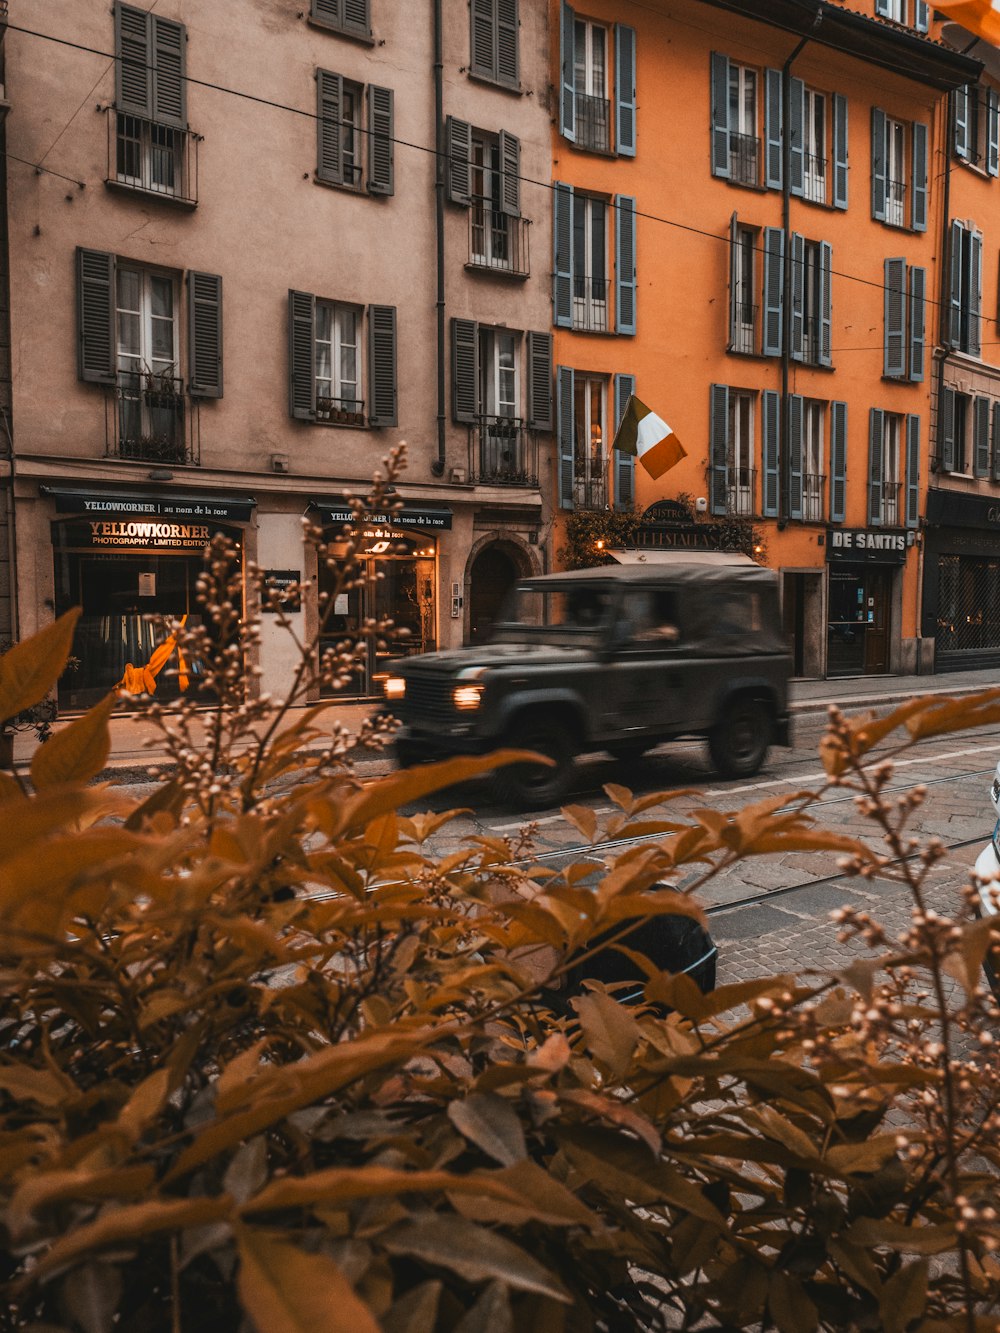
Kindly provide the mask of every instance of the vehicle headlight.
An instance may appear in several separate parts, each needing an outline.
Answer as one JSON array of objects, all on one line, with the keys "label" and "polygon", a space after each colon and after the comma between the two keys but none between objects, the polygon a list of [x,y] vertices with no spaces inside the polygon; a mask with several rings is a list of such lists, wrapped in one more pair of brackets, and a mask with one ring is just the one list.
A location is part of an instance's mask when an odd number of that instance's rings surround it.
[{"label": "vehicle headlight", "polygon": [[460,711],[473,711],[480,707],[484,686],[480,683],[466,683],[455,686],[452,696],[455,707]]},{"label": "vehicle headlight", "polygon": [[384,696],[390,700],[401,700],[405,697],[406,689],[406,682],[404,678],[395,676],[388,676],[383,683],[383,688]]}]

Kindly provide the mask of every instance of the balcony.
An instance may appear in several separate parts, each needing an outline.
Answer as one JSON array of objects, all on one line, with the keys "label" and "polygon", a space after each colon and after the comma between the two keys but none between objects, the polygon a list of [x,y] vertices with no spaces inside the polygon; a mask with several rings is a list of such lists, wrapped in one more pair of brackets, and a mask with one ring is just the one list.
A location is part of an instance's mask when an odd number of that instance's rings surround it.
[{"label": "balcony", "polygon": [[755,186],[759,184],[760,140],[754,136],[730,132],[729,138],[729,179],[735,183]]},{"label": "balcony", "polygon": [[824,516],[825,474],[803,474],[802,509],[802,521],[807,522],[823,522]]},{"label": "balcony", "polygon": [[806,363],[815,365],[820,363],[820,321],[815,317],[804,316],[802,320],[802,330],[797,359]]},{"label": "balcony", "polygon": [[577,457],[575,464],[574,486],[573,491],[575,508],[583,510],[606,510],[609,505],[609,492],[606,460],[582,459]]},{"label": "balcony", "polygon": [[760,346],[758,324],[759,306],[737,299],[733,308],[733,321],[731,329],[729,351],[744,354],[755,354]]},{"label": "balcony", "polygon": [[527,278],[530,272],[529,255],[529,221],[523,218],[510,216],[495,209],[490,200],[475,197],[469,210],[469,255],[466,265],[467,269],[487,272],[510,277]]},{"label": "balcony", "polygon": [[751,516],[756,512],[755,498],[756,494],[756,470],[748,467],[729,468],[727,492],[727,512],[732,515]]},{"label": "balcony", "polygon": [[331,397],[318,395],[316,402],[316,421],[324,424],[352,426],[367,426],[364,410],[364,401],[353,398]]},{"label": "balcony", "polygon": [[607,332],[609,328],[609,309],[610,281],[580,275],[573,278],[573,304],[572,327],[576,330],[598,332]]},{"label": "balcony", "polygon": [[106,452],[109,457],[160,464],[198,463],[194,451],[188,446],[185,430],[185,399],[182,380],[165,374],[139,371],[120,371],[117,385],[108,392],[106,419]]},{"label": "balcony", "polygon": [[887,180],[886,189],[885,221],[892,225],[902,227],[906,225],[906,195],[907,189],[905,181]]},{"label": "balcony", "polygon": [[108,143],[107,186],[165,200],[186,208],[196,208],[198,200],[198,144],[201,137],[190,131],[165,125],[119,111],[112,106],[107,111]]},{"label": "balcony", "polygon": [[597,152],[611,152],[610,126],[611,120],[611,105],[609,100],[601,97],[575,93],[575,142],[577,147]]},{"label": "balcony", "polygon": [[900,506],[899,502],[901,486],[901,482],[884,480],[881,484],[874,489],[874,497],[879,503],[879,514],[882,526],[887,527],[895,527],[900,525]]},{"label": "balcony", "polygon": [[822,204],[826,204],[827,159],[806,153],[804,162],[803,196],[806,201]]},{"label": "balcony", "polygon": [[538,445],[534,433],[528,430],[520,419],[511,417],[482,416],[469,431],[469,481],[484,485],[527,487],[538,487]]}]

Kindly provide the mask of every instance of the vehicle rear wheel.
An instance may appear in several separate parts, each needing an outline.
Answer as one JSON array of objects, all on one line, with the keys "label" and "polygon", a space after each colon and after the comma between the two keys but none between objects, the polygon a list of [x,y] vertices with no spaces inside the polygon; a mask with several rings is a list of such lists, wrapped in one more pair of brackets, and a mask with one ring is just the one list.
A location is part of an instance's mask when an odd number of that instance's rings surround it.
[{"label": "vehicle rear wheel", "polygon": [[765,704],[759,699],[748,698],[737,700],[729,705],[720,722],[709,734],[709,745],[712,762],[720,775],[727,778],[750,777],[759,771],[767,755],[771,740],[771,720]]},{"label": "vehicle rear wheel", "polygon": [[552,759],[555,766],[532,764],[513,764],[497,771],[494,777],[494,791],[502,803],[524,810],[536,810],[558,804],[566,795],[572,779],[575,748],[570,732],[563,722],[539,712],[529,714],[518,720],[504,739],[504,747],[535,751]]}]

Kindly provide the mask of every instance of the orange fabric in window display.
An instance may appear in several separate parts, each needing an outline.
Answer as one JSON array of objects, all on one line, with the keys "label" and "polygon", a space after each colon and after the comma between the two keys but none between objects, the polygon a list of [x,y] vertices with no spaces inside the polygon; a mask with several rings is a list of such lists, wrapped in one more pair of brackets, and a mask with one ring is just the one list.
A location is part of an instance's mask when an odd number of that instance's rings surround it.
[{"label": "orange fabric in window display", "polygon": [[[131,663],[126,663],[122,679],[118,686],[130,694],[154,694],[156,690],[156,677],[176,650],[178,655],[178,684],[182,693],[188,689],[189,677],[186,661],[177,644],[176,637],[172,635],[156,648],[146,665],[135,666]],[[181,627],[186,623],[187,614],[180,621]]]}]

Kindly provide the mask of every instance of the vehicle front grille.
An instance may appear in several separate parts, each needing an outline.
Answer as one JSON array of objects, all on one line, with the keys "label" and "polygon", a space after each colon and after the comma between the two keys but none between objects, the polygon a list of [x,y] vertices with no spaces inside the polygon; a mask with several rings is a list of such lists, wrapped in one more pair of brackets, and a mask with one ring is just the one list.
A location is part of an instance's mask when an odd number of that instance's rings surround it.
[{"label": "vehicle front grille", "polygon": [[406,693],[404,699],[393,706],[393,710],[403,723],[424,730],[430,730],[441,723],[453,721],[452,690],[454,686],[454,679],[451,675],[441,676],[413,673],[408,673],[406,677]]}]

